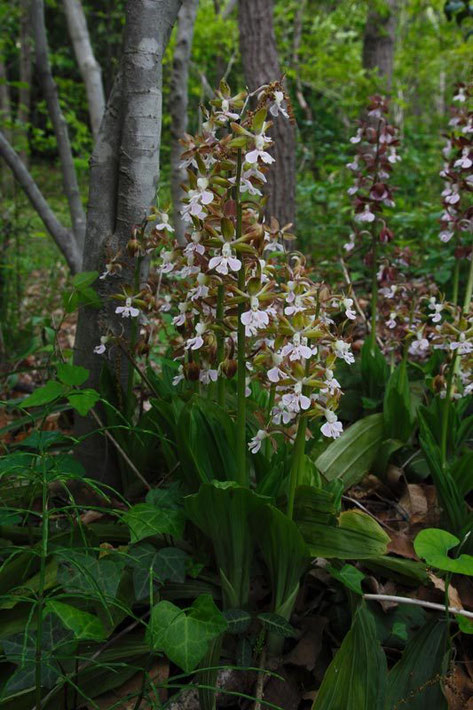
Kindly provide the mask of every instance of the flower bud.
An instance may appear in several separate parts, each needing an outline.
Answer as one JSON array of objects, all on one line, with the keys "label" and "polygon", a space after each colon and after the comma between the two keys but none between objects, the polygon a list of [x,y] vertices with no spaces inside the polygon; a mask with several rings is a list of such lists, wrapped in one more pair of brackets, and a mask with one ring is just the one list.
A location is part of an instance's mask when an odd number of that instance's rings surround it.
[{"label": "flower bud", "polygon": [[234,377],[237,371],[237,361],[234,359],[225,359],[221,364],[221,370],[228,379],[230,379]]},{"label": "flower bud", "polygon": [[130,239],[127,245],[127,249],[128,253],[132,256],[134,256],[139,253],[140,249],[140,244],[136,238],[131,238],[133,239]]},{"label": "flower bud", "polygon": [[200,374],[200,367],[198,363],[192,361],[184,365],[184,371],[186,379],[192,381],[198,381]]}]

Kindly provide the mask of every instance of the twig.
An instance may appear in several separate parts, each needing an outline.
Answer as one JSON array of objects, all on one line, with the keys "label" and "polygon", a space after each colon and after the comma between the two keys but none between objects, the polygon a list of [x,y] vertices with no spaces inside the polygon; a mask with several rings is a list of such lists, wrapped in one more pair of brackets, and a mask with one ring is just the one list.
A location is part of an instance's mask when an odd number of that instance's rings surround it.
[{"label": "twig", "polygon": [[[447,607],[443,604],[405,597],[393,595],[375,594],[364,594],[363,598],[368,600],[389,601],[397,603],[404,603],[412,605],[419,606],[440,611],[445,611]],[[473,612],[468,611],[454,607],[448,606],[448,613],[459,615],[473,620]]]},{"label": "twig", "polygon": [[109,431],[105,428],[104,424],[93,408],[90,411],[90,412],[102,431],[115,447],[124,460],[131,469],[144,485],[147,490],[152,490],[150,485],[130,459],[126,453],[119,444]]}]

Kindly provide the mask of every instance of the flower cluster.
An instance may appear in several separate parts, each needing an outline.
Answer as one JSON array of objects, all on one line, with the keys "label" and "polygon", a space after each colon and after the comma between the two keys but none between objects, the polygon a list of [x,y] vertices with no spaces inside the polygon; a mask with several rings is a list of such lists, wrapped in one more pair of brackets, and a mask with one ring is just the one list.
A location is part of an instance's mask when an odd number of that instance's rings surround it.
[{"label": "flower cluster", "polygon": [[[285,246],[291,238],[290,227],[265,218],[263,194],[267,169],[275,161],[271,154],[270,117],[280,115],[292,119],[290,105],[281,83],[275,82],[255,91],[256,108],[248,111],[249,97],[243,93],[233,95],[223,81],[209,109],[205,111],[202,136],[185,136],[182,160],[189,174],[181,213],[188,226],[184,246],[175,242],[167,214],[157,212],[151,216],[155,226],[138,230],[128,245],[129,253],[139,258],[147,254],[154,254],[156,270],[140,293],[116,295],[121,301],[115,312],[123,317],[146,322],[146,313],[165,313],[175,329],[170,338],[179,367],[173,383],[177,385],[184,380],[208,385],[216,383],[210,393],[237,373],[237,358],[243,358],[247,396],[260,386],[267,391],[267,406],[258,415],[262,427],[248,446],[252,452],[258,451],[264,439],[276,432],[290,435],[302,415],[306,419],[323,417],[322,435],[335,438],[343,431],[335,413],[342,390],[334,375],[336,361],[354,362],[349,343],[341,336],[342,328],[354,320],[353,299],[346,294],[332,295],[326,285],[314,281],[301,254],[287,254]],[[102,354],[106,346],[102,341],[95,351]]]},{"label": "flower cluster", "polygon": [[445,180],[445,188],[442,193],[444,211],[441,217],[441,230],[439,236],[441,241],[446,243],[454,239],[455,243],[455,257],[464,258],[471,254],[471,243],[463,244],[462,235],[473,232],[473,202],[470,197],[473,192],[473,113],[471,105],[471,98],[473,94],[473,87],[469,85],[460,85],[454,99],[458,105],[452,108],[452,117],[449,123],[451,131],[447,136],[443,154],[445,161],[440,175]]}]

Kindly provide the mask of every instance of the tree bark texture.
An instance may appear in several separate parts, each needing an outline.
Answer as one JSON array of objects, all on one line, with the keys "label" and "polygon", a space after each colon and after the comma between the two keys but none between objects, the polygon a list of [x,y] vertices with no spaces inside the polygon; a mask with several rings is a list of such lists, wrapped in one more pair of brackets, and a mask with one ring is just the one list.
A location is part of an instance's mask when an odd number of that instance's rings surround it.
[{"label": "tree bark texture", "polygon": [[369,71],[376,70],[379,76],[383,78],[386,90],[390,91],[392,86],[394,58],[395,36],[397,21],[398,0],[385,0],[385,8],[374,7],[369,9],[364,32],[362,62],[365,69]]},{"label": "tree bark texture", "polygon": [[[126,247],[134,227],[142,223],[154,202],[159,173],[159,156],[162,110],[162,58],[182,0],[127,0],[126,21],[121,61],[91,160],[87,225],[83,263],[84,270],[103,272],[110,256],[120,254],[121,272],[98,281],[97,290],[103,301],[102,309],[84,308],[79,314],[75,348],[75,361],[89,370],[89,385],[98,389],[103,359],[92,352],[102,335],[112,334],[119,336],[127,333],[126,322],[116,314],[112,295],[121,292],[123,284],[132,285],[136,277],[134,262],[126,255]],[[88,474],[113,485],[118,485],[113,452],[109,450],[103,437],[95,436],[87,439],[82,447],[81,457]],[[127,380],[128,368],[126,359],[118,345],[108,350],[108,365],[116,380],[118,390],[123,389]],[[79,418],[76,428],[78,435],[89,434],[95,427],[94,421]]]},{"label": "tree bark texture", "polygon": [[170,94],[169,99],[169,108],[171,116],[171,189],[174,212],[174,224],[176,236],[180,244],[184,244],[185,224],[181,216],[182,200],[184,192],[180,185],[188,178],[185,168],[180,167],[182,148],[180,141],[187,129],[188,117],[188,84],[189,66],[195,22],[198,4],[198,0],[184,0],[178,15],[177,35],[174,52]]},{"label": "tree bark texture", "polygon": [[75,273],[80,270],[82,256],[73,234],[66,229],[59,221],[50,208],[20,157],[11,146],[4,134],[0,131],[0,154],[26,194],[32,205],[42,220],[46,228],[53,237],[58,247],[63,254],[72,272]]},{"label": "tree bark texture", "polygon": [[[0,54],[0,125],[4,126],[5,135],[6,141],[11,141],[12,137],[11,127],[12,123],[10,96],[6,67],[2,56]],[[5,196],[11,193],[13,185],[10,171],[4,169],[4,165],[0,172],[0,176],[2,191]]]},{"label": "tree bark texture", "polygon": [[[239,0],[239,25],[240,47],[246,83],[251,92],[263,84],[279,79],[281,74],[273,25],[273,0]],[[283,116],[278,116],[269,132],[274,141],[274,146],[271,151],[276,161],[271,167],[268,173],[267,192],[268,196],[267,211],[268,217],[275,216],[281,225],[295,222],[295,166],[296,152],[294,127]]]},{"label": "tree bark texture", "polygon": [[95,141],[98,135],[105,108],[105,99],[100,66],[95,57],[90,40],[85,13],[80,0],[63,0],[68,29],[79,68],[86,90],[91,129]]},{"label": "tree bark texture", "polygon": [[63,179],[64,192],[68,201],[72,224],[72,230],[75,236],[79,249],[83,249],[86,223],[85,214],[81,200],[69,137],[67,125],[59,104],[57,88],[53,78],[48,53],[48,46],[44,14],[44,0],[32,0],[32,23],[36,54],[36,66],[40,85],[45,98],[49,114],[54,130],[57,142]]},{"label": "tree bark texture", "polygon": [[33,41],[31,29],[31,0],[20,0],[20,43],[19,70],[20,86],[18,94],[18,101],[17,122],[19,131],[21,134],[21,142],[20,157],[27,168],[29,160],[28,147],[28,125],[30,118],[31,96]]}]

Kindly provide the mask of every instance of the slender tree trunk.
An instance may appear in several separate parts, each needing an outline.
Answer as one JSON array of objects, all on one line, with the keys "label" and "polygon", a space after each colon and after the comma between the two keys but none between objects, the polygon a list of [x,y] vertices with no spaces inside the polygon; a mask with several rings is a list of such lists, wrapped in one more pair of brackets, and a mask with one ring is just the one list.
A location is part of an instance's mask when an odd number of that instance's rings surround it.
[{"label": "slender tree trunk", "polygon": [[397,13],[399,0],[385,0],[385,8],[381,10],[377,7],[368,10],[363,41],[363,53],[362,60],[363,66],[367,71],[376,70],[379,76],[383,78],[386,90],[390,91],[392,86],[394,57],[395,36],[397,21]]},{"label": "slender tree trunk", "polygon": [[[126,247],[134,227],[145,219],[154,201],[159,172],[159,156],[162,110],[162,58],[181,4],[180,0],[128,0],[122,58],[91,160],[88,213],[84,255],[84,269],[103,272],[110,257],[119,253],[123,269],[119,274],[99,281],[97,289],[104,303],[101,309],[84,308],[79,315],[75,347],[75,361],[89,369],[89,386],[98,388],[103,360],[92,352],[103,334],[121,335],[125,331],[123,318],[115,314],[115,304],[110,297],[120,291],[124,284],[132,285],[135,277],[134,265],[126,255]],[[80,452],[88,474],[115,486],[119,485],[112,452],[108,450],[104,438],[98,435],[86,439]],[[119,390],[124,387],[127,376],[127,365],[119,346],[109,348],[108,365],[116,378]],[[76,427],[78,435],[89,434],[96,426],[92,420],[79,418]]]},{"label": "slender tree trunk", "polygon": [[[266,83],[279,79],[281,74],[273,26],[273,0],[239,0],[239,24],[240,46],[246,82],[251,91]],[[295,128],[283,116],[275,118],[270,134],[274,141],[272,152],[276,161],[269,171],[268,175],[267,192],[269,196],[267,207],[267,215],[276,217],[281,226],[295,222]]]},{"label": "slender tree trunk", "polygon": [[169,106],[171,117],[171,188],[174,211],[174,225],[176,232],[176,237],[180,243],[184,243],[185,225],[180,213],[182,203],[183,191],[180,185],[187,179],[186,169],[180,167],[182,147],[179,141],[187,130],[188,116],[188,82],[189,66],[198,0],[183,0],[178,19],[176,43],[174,51]]},{"label": "slender tree trunk", "polygon": [[[12,123],[10,96],[6,67],[2,56],[0,54],[0,125],[4,126],[5,135],[8,141],[11,141],[12,133],[11,129]],[[4,196],[11,194],[13,184],[10,171],[3,166],[0,175],[2,191]]]},{"label": "slender tree trunk", "polygon": [[89,35],[85,13],[80,0],[63,0],[68,28],[75,54],[86,89],[90,122],[94,141],[96,141],[105,108],[105,99],[100,65],[95,58]]},{"label": "slender tree trunk", "polygon": [[17,122],[21,138],[21,147],[19,152],[22,162],[28,167],[29,158],[28,145],[28,125],[30,117],[31,99],[32,64],[33,40],[31,30],[31,0],[20,0],[20,41],[19,72],[20,84],[18,100]]},{"label": "slender tree trunk", "polygon": [[46,228],[53,237],[57,245],[63,254],[72,272],[76,273],[80,268],[82,257],[73,234],[62,225],[54,214],[19,156],[11,146],[4,134],[0,131],[0,157],[2,157],[25,192],[32,205],[42,220]]},{"label": "slender tree trunk", "polygon": [[36,64],[40,83],[48,108],[48,112],[52,122],[57,142],[63,178],[64,191],[68,201],[72,222],[72,230],[75,236],[79,249],[83,249],[86,222],[81,200],[68,132],[67,125],[59,104],[56,85],[53,78],[48,53],[48,47],[44,15],[44,0],[33,0],[32,7],[32,22],[36,54]]}]

